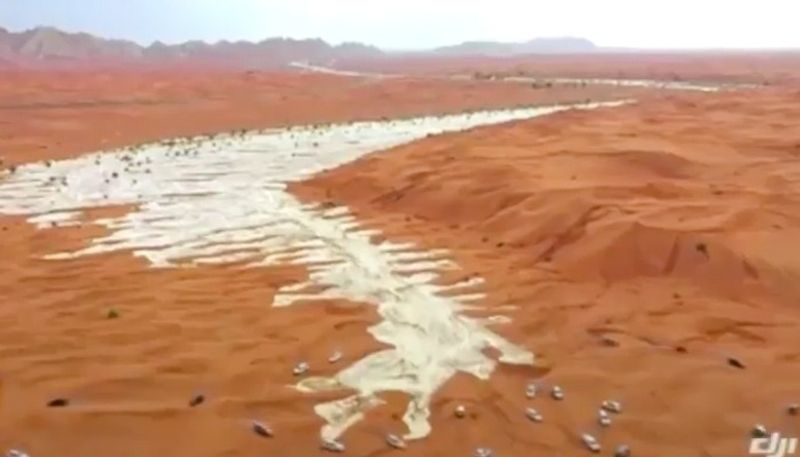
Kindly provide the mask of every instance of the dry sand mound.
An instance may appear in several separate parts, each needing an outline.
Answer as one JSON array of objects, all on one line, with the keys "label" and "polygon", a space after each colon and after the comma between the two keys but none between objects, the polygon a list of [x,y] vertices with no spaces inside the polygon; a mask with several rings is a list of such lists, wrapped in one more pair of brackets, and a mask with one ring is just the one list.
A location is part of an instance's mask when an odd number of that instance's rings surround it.
[{"label": "dry sand mound", "polygon": [[[328,199],[349,205],[361,219],[371,220],[390,235],[450,248],[460,264],[487,278],[487,301],[496,306],[518,306],[504,332],[548,361],[549,370],[542,383],[563,385],[570,400],[558,405],[544,398],[531,403],[544,410],[546,424],[532,431],[519,411],[523,404],[525,376],[510,372],[491,381],[502,393],[490,399],[455,385],[443,390],[443,398],[472,398],[481,412],[478,424],[496,432],[483,440],[504,455],[579,453],[579,432],[594,432],[608,448],[627,441],[638,455],[727,456],[746,455],[752,426],[759,423],[788,435],[800,435],[800,421],[784,412],[788,404],[800,401],[800,307],[800,253],[797,249],[800,208],[800,92],[783,90],[706,96],[683,95],[600,111],[559,113],[549,117],[439,137],[360,160],[293,187],[292,191],[311,199]],[[627,410],[607,431],[596,426],[596,409],[609,396],[623,400]]]},{"label": "dry sand mound", "polygon": [[[299,278],[272,289],[271,303],[277,308],[304,302],[346,300],[374,305],[380,322],[364,330],[387,348],[363,353],[363,344],[349,349],[362,356],[338,369],[337,360],[315,365],[314,371],[295,373],[300,381],[286,382],[285,375],[263,379],[274,390],[284,390],[291,384],[304,394],[334,393],[338,398],[319,402],[314,409],[325,422],[321,438],[335,441],[369,411],[386,402],[381,396],[391,391],[408,395],[403,430],[406,440],[425,438],[430,432],[430,408],[434,393],[460,371],[486,381],[498,363],[533,366],[533,354],[490,330],[487,326],[507,319],[499,315],[483,319],[464,316],[462,310],[474,308],[468,304],[483,297],[476,290],[482,278],[442,277],[459,269],[441,251],[417,252],[412,245],[373,240],[375,232],[362,230],[345,208],[302,204],[285,192],[286,183],[352,160],[364,154],[442,132],[548,114],[570,107],[549,107],[392,121],[268,131],[258,134],[163,142],[136,149],[125,149],[68,160],[28,164],[4,174],[0,186],[0,214],[23,215],[40,229],[75,228],[81,232],[87,207],[118,207],[122,213],[93,219],[94,224],[108,233],[92,236],[89,245],[61,249],[54,242],[40,258],[57,262],[71,280],[96,272],[75,261],[120,252],[143,258],[153,267],[167,269],[219,264],[248,269],[281,266],[300,266],[308,269],[307,280]],[[108,386],[73,387],[61,391],[70,394],[46,404],[80,411],[100,409],[124,414],[126,397],[102,396]],[[21,383],[25,376],[34,376],[32,384],[44,388],[28,357],[17,355],[9,366],[14,375],[9,384],[17,396],[26,397],[34,391]],[[31,431],[16,431],[31,416],[27,409],[11,415],[12,430],[30,440]],[[135,397],[149,390],[132,381],[127,394]],[[187,406],[194,409],[205,403],[205,394],[196,394]],[[335,348],[321,348],[309,341],[306,351],[324,351],[326,358]],[[81,292],[86,286],[71,281],[61,290]],[[109,306],[106,317],[111,321],[119,319],[120,311]],[[164,408],[133,400],[133,409]],[[347,337],[334,343],[339,348],[359,339]],[[289,322],[286,333],[294,337],[297,329]],[[137,347],[132,352],[150,354],[150,349]],[[83,447],[72,445],[69,452],[79,452]],[[113,333],[104,337],[115,341],[119,336]],[[498,357],[489,357],[484,351],[495,351]],[[8,314],[12,328],[16,315]],[[597,104],[577,107],[592,110]],[[92,382],[93,376],[78,377]]]},{"label": "dry sand mound", "polygon": [[800,52],[791,51],[733,53],[727,52],[670,53],[660,52],[650,54],[638,52],[574,54],[564,55],[533,55],[504,58],[467,56],[448,58],[443,57],[431,58],[411,56],[380,60],[375,59],[347,62],[345,67],[364,71],[413,74],[500,74],[560,78],[568,77],[587,78],[657,79],[667,81],[698,81],[756,83],[770,82],[774,84],[797,83],[800,66]]},{"label": "dry sand mound", "polygon": [[148,72],[125,71],[27,72],[4,72],[0,82],[0,157],[6,165],[48,159],[68,158],[95,150],[115,148],[173,137],[203,134],[214,132],[316,123],[420,116],[433,113],[455,113],[471,110],[499,109],[517,106],[623,99],[650,93],[650,89],[605,86],[534,88],[530,85],[412,78],[399,78],[383,80],[314,74],[214,71],[161,71]]},{"label": "dry sand mound", "polygon": [[[366,414],[343,435],[350,456],[387,454],[386,433],[419,435],[429,422],[433,431],[424,441],[411,443],[405,454],[423,456],[473,455],[477,447],[491,447],[497,455],[582,455],[579,433],[594,433],[609,456],[616,444],[629,443],[635,455],[744,456],[753,424],[800,435],[797,419],[785,413],[787,403],[800,401],[796,250],[799,94],[786,91],[670,97],[597,112],[570,112],[457,134],[445,134],[360,160],[284,190],[281,183],[357,157],[362,153],[440,131],[398,130],[354,146],[347,131],[317,138],[263,137],[233,147],[223,140],[215,147],[153,149],[132,160],[125,154],[21,167],[2,187],[2,219],[0,287],[4,294],[0,315],[0,448],[22,447],[34,456],[202,456],[319,455],[320,413],[337,430]],[[147,127],[128,126],[110,143],[189,129],[191,121],[167,125],[170,109],[148,114],[136,107]],[[102,113],[93,110],[69,129],[64,157],[100,140],[77,140]],[[422,354],[415,331],[433,328],[425,348],[439,348],[416,362],[430,371],[399,370],[408,354]],[[624,409],[606,429],[597,424],[598,405],[609,398],[622,401]],[[200,116],[203,126],[254,120],[255,111],[231,120]],[[269,440],[251,431],[253,419],[270,425],[277,435]],[[308,384],[291,373],[298,361],[309,362]],[[320,155],[317,145],[332,139],[339,147],[333,155]],[[58,138],[48,123],[47,134],[31,129],[20,138]],[[542,385],[538,397],[526,400],[525,389],[533,379]],[[558,383],[565,391],[564,401],[550,399],[547,389]],[[528,405],[543,414],[541,424],[524,417]],[[337,378],[351,390],[319,391]],[[266,146],[276,153],[265,163],[256,156]],[[457,404],[467,406],[463,419],[453,417]],[[355,268],[369,281],[349,281]],[[361,402],[346,400],[354,390],[363,393]],[[337,349],[344,355],[334,364],[327,360]],[[321,405],[341,407],[339,417]],[[350,206],[356,217],[334,208]]]}]

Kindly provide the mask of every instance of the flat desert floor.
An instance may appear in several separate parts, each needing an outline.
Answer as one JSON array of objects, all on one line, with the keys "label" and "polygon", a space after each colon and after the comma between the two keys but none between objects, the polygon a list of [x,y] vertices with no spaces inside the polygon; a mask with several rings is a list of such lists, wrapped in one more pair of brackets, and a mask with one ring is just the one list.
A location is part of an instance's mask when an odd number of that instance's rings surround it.
[{"label": "flat desert floor", "polygon": [[68,157],[83,153],[174,137],[214,133],[234,130],[413,116],[540,104],[609,100],[643,95],[644,90],[631,88],[577,87],[533,88],[527,85],[411,78],[380,80],[369,78],[346,78],[317,74],[199,71],[185,72],[126,72],[81,72],[34,72],[4,73],[0,83],[0,156],[7,164]]},{"label": "flat desert floor", "polygon": [[[800,420],[786,409],[800,400],[799,215],[800,201],[800,89],[790,86],[732,93],[659,93],[621,88],[534,89],[527,85],[409,79],[379,80],[312,75],[96,76],[39,76],[2,82],[0,144],[9,173],[0,178],[0,326],[0,449],[23,449],[33,456],[320,456],[321,405],[343,406],[327,422],[342,425],[342,417],[358,419],[341,437],[348,455],[472,456],[482,446],[501,456],[589,455],[580,434],[594,435],[608,456],[625,443],[634,455],[745,456],[754,425],[797,437]],[[456,133],[412,124],[384,127],[371,141],[356,130],[267,133],[226,152],[225,138],[213,149],[196,146],[117,152],[118,156],[66,160],[94,151],[174,136],[305,123],[404,117],[531,104],[571,103],[636,97],[635,104],[554,113]],[[315,151],[327,141],[368,148],[361,143],[390,144],[389,133],[400,139],[393,148],[290,181],[287,193],[281,160],[329,159]],[[408,424],[430,423],[430,434],[401,451],[387,446],[386,434],[408,434]],[[291,142],[298,153],[241,167],[238,162]],[[598,409],[605,400],[618,400],[623,407],[606,428],[598,425]],[[65,218],[29,218],[47,206],[80,211]],[[340,402],[354,390],[325,385],[338,374],[338,382],[362,393],[353,403]],[[253,432],[254,420],[275,431],[270,439]],[[526,418],[526,408],[536,408],[543,421]],[[293,374],[300,361],[308,362],[309,373]],[[563,388],[563,400],[550,398],[554,385]],[[255,189],[247,179],[272,175]],[[533,399],[525,394],[531,383],[539,388]],[[349,280],[355,267],[366,280]],[[453,283],[467,290],[446,292]]]},{"label": "flat desert floor", "polygon": [[683,53],[677,52],[635,53],[621,52],[565,55],[542,55],[510,57],[474,57],[462,56],[420,57],[411,56],[400,58],[346,63],[350,68],[377,72],[438,75],[445,74],[522,74],[545,77],[648,79],[656,79],[668,81],[705,81],[778,84],[797,83],[800,78],[800,52],[795,51],[750,53],[744,52],[707,52]]}]

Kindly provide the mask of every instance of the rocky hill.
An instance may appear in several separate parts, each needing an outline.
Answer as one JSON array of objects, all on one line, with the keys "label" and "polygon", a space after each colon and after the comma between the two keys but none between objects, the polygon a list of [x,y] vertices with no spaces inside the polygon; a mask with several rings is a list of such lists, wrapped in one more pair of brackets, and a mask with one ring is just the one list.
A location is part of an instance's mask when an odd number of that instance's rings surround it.
[{"label": "rocky hill", "polygon": [[218,64],[237,67],[260,68],[282,67],[293,61],[307,61],[319,64],[324,64],[341,59],[362,58],[382,54],[377,48],[357,43],[347,43],[337,46],[333,46],[320,39],[299,40],[282,38],[271,38],[256,43],[243,41],[232,42],[224,41],[211,44],[200,41],[194,41],[173,45],[157,42],[145,47],[129,41],[99,38],[85,33],[69,33],[50,27],[41,27],[16,33],[0,28],[0,66],[36,66],[82,64],[118,64],[122,63],[157,64],[183,63]]}]

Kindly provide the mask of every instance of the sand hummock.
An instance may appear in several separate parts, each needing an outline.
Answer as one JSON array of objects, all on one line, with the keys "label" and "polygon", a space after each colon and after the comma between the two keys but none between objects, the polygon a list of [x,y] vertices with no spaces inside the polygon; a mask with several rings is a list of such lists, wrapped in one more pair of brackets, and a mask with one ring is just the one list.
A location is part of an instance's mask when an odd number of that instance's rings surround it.
[{"label": "sand hummock", "polygon": [[[314,410],[326,421],[319,438],[335,442],[369,410],[382,404],[379,394],[396,391],[410,396],[404,419],[407,440],[423,439],[430,434],[430,402],[438,389],[461,371],[487,381],[498,363],[483,352],[497,350],[500,363],[534,366],[534,355],[487,328],[493,319],[472,319],[461,312],[470,302],[483,297],[473,292],[483,281],[478,277],[444,283],[440,273],[459,269],[447,259],[447,251],[417,251],[413,245],[371,240],[381,233],[362,229],[345,207],[301,203],[285,191],[286,185],[373,152],[432,135],[540,116],[567,110],[592,110],[631,102],[620,101],[601,104],[562,105],[514,110],[476,112],[467,114],[274,130],[259,133],[157,143],[132,151],[125,149],[59,161],[23,165],[0,180],[0,214],[28,216],[28,222],[40,229],[81,225],[82,208],[130,206],[128,214],[94,220],[109,234],[94,238],[82,249],[44,254],[44,260],[60,261],[123,251],[145,259],[152,268],[167,269],[203,265],[238,264],[242,269],[296,264],[308,270],[308,279],[278,288],[271,306],[284,307],[304,302],[338,299],[375,305],[380,321],[366,330],[389,349],[373,352],[333,374],[308,376],[297,383],[295,388],[305,393],[356,391],[344,398],[318,404]],[[308,375],[309,364],[304,361],[294,375]],[[198,406],[206,397],[197,395],[190,405]],[[118,310],[111,308],[108,315],[118,319]]]},{"label": "sand hummock", "polygon": [[[140,120],[126,125],[105,118],[96,107],[64,107],[41,115],[51,121],[21,130],[25,144],[52,145],[23,160],[19,137],[10,143],[17,169],[0,179],[0,449],[22,449],[34,456],[321,456],[320,434],[346,445],[345,455],[366,456],[395,452],[416,456],[474,455],[478,447],[494,450],[494,456],[580,455],[589,453],[580,437],[589,434],[602,445],[604,455],[629,445],[633,455],[744,456],[753,425],[760,424],[788,435],[800,433],[797,418],[786,413],[787,405],[800,401],[800,314],[795,304],[800,92],[790,88],[742,92],[640,96],[638,103],[550,113],[540,108],[491,114],[249,132],[211,138],[163,142],[91,155],[80,154],[164,135],[193,135],[197,127],[187,119],[164,121],[182,110],[167,107],[115,107],[110,119],[128,109]],[[448,93],[440,112],[466,109],[460,94],[480,91],[480,104],[502,104],[515,96],[514,85],[482,83],[475,90],[456,82],[400,80],[369,82],[365,117],[401,116],[431,112],[425,94]],[[241,113],[245,99],[225,100],[223,111],[213,111],[213,96],[194,103],[202,129],[256,121],[257,108]],[[327,83],[321,115],[308,102],[296,102],[295,121],[326,115],[326,120],[350,120],[332,109],[335,87],[352,87],[365,81],[303,75]],[[106,122],[122,133],[110,143],[91,136],[92,124]],[[604,428],[597,421],[603,401],[620,401],[621,411]],[[383,106],[413,85],[422,89],[406,106]],[[403,451],[387,445],[388,435],[408,439]],[[69,129],[52,121],[71,115]],[[280,127],[275,115],[259,127]]]},{"label": "sand hummock", "polygon": [[[800,423],[785,411],[800,395],[800,309],[797,304],[800,265],[797,252],[800,179],[800,91],[784,89],[710,95],[683,95],[591,112],[570,112],[435,138],[364,158],[290,188],[305,199],[327,199],[348,204],[356,216],[393,239],[421,241],[425,246],[446,247],[462,267],[486,278],[487,309],[512,309],[502,334],[532,349],[547,371],[537,380],[546,388],[531,402],[524,399],[527,374],[501,368],[485,387],[464,378],[442,388],[441,422],[445,422],[450,401],[470,404],[478,417],[475,424],[450,426],[450,436],[432,437],[434,455],[467,455],[469,446],[488,446],[501,455],[581,455],[580,433],[595,435],[606,453],[625,443],[635,455],[729,456],[746,454],[752,427],[761,423],[790,437],[800,433]],[[604,400],[619,400],[625,407],[607,429],[597,424],[597,411]],[[532,427],[519,410],[529,402],[543,415],[543,422]],[[566,394],[562,402],[551,401],[545,389],[557,383]],[[448,444],[458,452],[445,454]]]}]

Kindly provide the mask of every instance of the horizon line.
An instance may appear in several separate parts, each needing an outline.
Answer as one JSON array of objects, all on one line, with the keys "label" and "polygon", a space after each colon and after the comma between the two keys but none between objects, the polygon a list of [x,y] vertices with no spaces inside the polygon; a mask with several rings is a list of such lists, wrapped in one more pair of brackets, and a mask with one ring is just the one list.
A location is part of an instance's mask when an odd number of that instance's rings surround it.
[{"label": "horizon line", "polygon": [[17,34],[35,31],[41,29],[50,29],[69,34],[85,34],[99,39],[130,42],[144,48],[159,44],[170,46],[176,46],[196,42],[200,42],[210,45],[225,43],[260,43],[266,41],[278,39],[298,41],[321,41],[332,46],[339,46],[347,44],[356,44],[375,48],[386,53],[423,53],[436,51],[444,48],[455,47],[467,44],[482,44],[487,43],[505,45],[521,44],[542,39],[573,39],[586,40],[594,46],[593,50],[544,53],[549,55],[562,54],[590,54],[608,52],[632,52],[645,53],[649,52],[660,53],[676,52],[681,53],[732,52],[800,52],[800,46],[790,47],[735,47],[715,46],[694,48],[678,47],[643,47],[616,45],[601,45],[587,37],[571,35],[558,35],[534,37],[521,41],[506,41],[487,39],[472,39],[449,44],[419,48],[406,48],[384,47],[363,41],[348,40],[335,42],[328,40],[321,36],[303,37],[280,35],[268,36],[256,40],[223,38],[215,40],[193,39],[175,42],[169,42],[158,39],[147,42],[129,38],[98,35],[84,30],[78,30],[43,24],[15,30],[4,26],[0,24],[0,29]]}]

